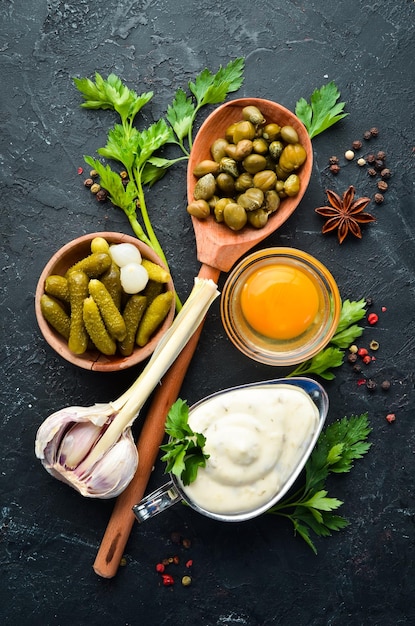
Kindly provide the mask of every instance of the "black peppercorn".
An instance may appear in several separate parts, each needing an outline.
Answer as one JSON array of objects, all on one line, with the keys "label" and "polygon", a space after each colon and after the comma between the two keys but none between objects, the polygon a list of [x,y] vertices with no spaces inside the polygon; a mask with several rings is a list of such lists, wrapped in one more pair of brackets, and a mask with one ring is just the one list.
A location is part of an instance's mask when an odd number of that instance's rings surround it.
[{"label": "black peppercorn", "polygon": [[96,194],[96,199],[101,202],[107,201],[108,193],[106,190],[102,189],[100,189]]},{"label": "black peppercorn", "polygon": [[[367,307],[369,307],[373,306],[373,298],[369,296],[365,298],[365,303]],[[366,353],[367,355],[367,352]]]},{"label": "black peppercorn", "polygon": [[332,164],[329,169],[332,174],[337,175],[340,171],[340,166],[337,164]]},{"label": "black peppercorn", "polygon": [[376,157],[377,159],[384,160],[386,159],[386,153],[383,151],[378,151]]},{"label": "black peppercorn", "polygon": [[372,168],[369,168],[367,171],[368,175],[372,177],[376,176],[377,174],[376,170]]},{"label": "black peppercorn", "polygon": [[388,184],[383,180],[382,180],[377,183],[377,185],[378,189],[383,192],[387,191],[388,187]]},{"label": "black peppercorn", "polygon": [[359,140],[355,140],[357,141],[353,141],[352,146],[353,150],[360,150],[362,146],[362,142]]},{"label": "black peppercorn", "polygon": [[376,204],[380,204],[383,203],[384,200],[384,196],[380,193],[376,193],[374,196],[374,200]]},{"label": "black peppercorn", "polygon": [[387,168],[383,168],[385,169],[381,170],[380,174],[383,179],[389,179],[391,175],[391,171]]},{"label": "black peppercorn", "polygon": [[386,380],[384,380],[381,384],[381,386],[382,390],[387,391],[390,389],[391,385],[390,381]]},{"label": "black peppercorn", "polygon": [[371,139],[372,136],[370,131],[365,131],[363,135],[363,137],[366,141],[367,140]]},{"label": "black peppercorn", "polygon": [[353,367],[353,371],[356,373],[361,373],[362,369],[361,365],[357,364],[356,363]]},{"label": "black peppercorn", "polygon": [[337,156],[331,156],[329,159],[329,164],[333,165],[334,164],[338,164],[339,162],[339,160]]},{"label": "black peppercorn", "polygon": [[356,363],[358,357],[356,353],[349,353],[347,359],[349,363]]},{"label": "black peppercorn", "polygon": [[368,163],[374,163],[374,162],[376,158],[374,154],[371,153],[367,155],[366,159]]},{"label": "black peppercorn", "polygon": [[375,391],[377,387],[377,382],[372,379],[368,379],[366,382],[366,388],[370,391]]},{"label": "black peppercorn", "polygon": [[380,172],[383,168],[384,170],[384,161],[380,159],[376,159],[374,163],[374,166],[376,170]]},{"label": "black peppercorn", "polygon": [[370,133],[372,137],[377,137],[379,133],[378,128],[374,127],[373,127],[370,129]]},{"label": "black peppercorn", "polygon": [[88,188],[91,188],[94,183],[93,179],[92,178],[88,178],[84,180],[84,186]]}]

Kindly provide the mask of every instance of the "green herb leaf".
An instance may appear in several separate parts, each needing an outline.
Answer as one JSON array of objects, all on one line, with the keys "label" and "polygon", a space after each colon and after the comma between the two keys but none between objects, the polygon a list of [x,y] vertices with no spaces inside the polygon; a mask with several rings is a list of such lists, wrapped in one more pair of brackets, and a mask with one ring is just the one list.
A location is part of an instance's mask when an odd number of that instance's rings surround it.
[{"label": "green herb leaf", "polygon": [[160,459],[166,462],[166,473],[170,472],[179,477],[182,481],[184,485],[188,485],[196,479],[197,473],[199,467],[204,467],[209,456],[202,451],[207,440],[203,434],[194,432],[188,424],[189,408],[186,402],[179,398],[171,407],[167,416],[165,428],[166,434],[169,435],[169,442],[159,447],[166,454]]},{"label": "green herb leaf", "polygon": [[326,380],[331,380],[335,378],[334,373],[330,370],[342,366],[344,357],[344,350],[350,346],[363,332],[363,328],[355,323],[361,320],[365,315],[365,300],[353,301],[347,299],[342,302],[340,317],[336,332],[330,341],[329,346],[325,348],[312,358],[298,365],[288,376],[301,376],[305,374],[315,374]]},{"label": "green herb leaf", "polygon": [[296,115],[304,124],[311,138],[312,138],[324,131],[348,115],[348,113],[343,113],[345,102],[336,103],[340,96],[340,92],[333,81],[312,92],[309,104],[304,98],[300,98],[296,104],[295,111]]},{"label": "green herb leaf", "polygon": [[[367,442],[367,438],[371,431],[369,426],[367,413],[358,417],[353,416],[348,419],[344,418],[327,427],[320,436],[319,443],[321,450],[329,461],[329,471],[337,473],[349,472],[353,466],[353,461],[362,458],[368,451],[372,444]],[[333,447],[340,442],[343,447],[335,457],[332,456]]]},{"label": "green herb leaf", "polygon": [[85,101],[81,106],[85,108],[98,109],[112,109],[118,112],[123,121],[134,117],[141,109],[153,96],[153,92],[144,93],[138,96],[135,91],[131,90],[126,86],[122,82],[115,74],[110,74],[106,81],[99,73],[95,73],[95,83],[89,79],[85,78],[79,79],[74,77],[74,82],[80,92],[84,95]]},{"label": "green herb leaf", "polygon": [[363,334],[363,328],[357,325],[353,325],[340,332],[336,332],[332,339],[331,339],[330,343],[338,347],[343,349],[347,348],[352,345],[355,340]]},{"label": "green herb leaf", "polygon": [[117,124],[108,132],[107,142],[106,146],[97,150],[98,154],[108,159],[117,161],[124,165],[127,170],[130,171],[134,164],[139,138],[139,133],[134,127],[127,132],[124,126]]},{"label": "green herb leaf", "polygon": [[221,66],[216,74],[212,74],[207,68],[198,75],[194,83],[189,81],[189,87],[196,99],[197,103],[197,108],[209,104],[217,104],[224,101],[228,93],[233,92],[239,89],[244,81],[242,77],[244,66],[244,58],[238,58],[233,61],[229,62],[225,69]]},{"label": "green herb leaf", "polygon": [[141,168],[145,163],[153,154],[157,150],[168,142],[171,138],[171,131],[164,119],[160,119],[148,128],[138,133],[138,152],[136,157],[135,166]]},{"label": "green herb leaf", "polygon": [[366,412],[358,416],[353,416],[339,420],[326,427],[322,432],[312,453],[306,464],[304,485],[294,494],[289,495],[270,509],[269,513],[286,517],[292,522],[295,534],[298,533],[316,554],[317,550],[310,536],[310,530],[318,536],[330,536],[332,531],[337,531],[346,527],[350,523],[345,518],[331,513],[344,503],[340,500],[329,496],[325,485],[330,474],[348,472],[352,469],[354,460],[362,458],[372,446],[367,440],[371,430],[368,420],[368,416]]},{"label": "green herb leaf", "polygon": [[331,370],[342,365],[344,355],[340,348],[329,346],[310,359],[297,366],[287,377],[300,376],[307,374],[314,374],[318,375],[326,380],[331,380],[335,377]]},{"label": "green herb leaf", "polygon": [[357,322],[364,318],[366,313],[365,306],[366,308],[366,303],[364,299],[357,301],[351,301],[347,299],[342,302],[342,307],[339,322],[336,331],[338,333],[346,329]]},{"label": "green herb leaf", "polygon": [[195,110],[195,107],[191,98],[187,97],[186,93],[181,88],[176,91],[175,97],[172,104],[168,106],[166,117],[173,129],[177,137],[181,140],[188,135],[193,123]]},{"label": "green herb leaf", "polygon": [[111,170],[109,165],[104,166],[101,162],[91,157],[86,156],[84,161],[97,171],[100,178],[100,185],[109,192],[109,198],[113,204],[123,209],[127,215],[135,215],[136,207],[136,190],[133,184],[128,183],[128,184],[125,188],[119,175],[119,174]]}]

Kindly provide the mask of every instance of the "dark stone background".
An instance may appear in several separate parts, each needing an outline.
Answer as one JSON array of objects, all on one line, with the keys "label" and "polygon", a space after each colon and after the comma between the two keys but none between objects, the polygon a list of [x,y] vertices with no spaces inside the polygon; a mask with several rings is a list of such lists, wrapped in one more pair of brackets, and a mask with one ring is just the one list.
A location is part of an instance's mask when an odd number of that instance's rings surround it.
[{"label": "dark stone background", "polygon": [[[0,4],[1,96],[1,284],[2,374],[1,415],[0,622],[5,625],[146,624],[393,626],[415,623],[414,590],[415,439],[414,434],[414,186],[414,1],[406,0],[291,1],[219,2],[212,0],[150,1],[116,0],[2,0]],[[381,346],[367,374],[379,382],[387,378],[393,383],[389,393],[369,393],[345,363],[333,382],[325,383],[331,402],[329,421],[368,411],[372,428],[372,450],[350,473],[330,481],[330,492],[346,502],[340,512],[350,520],[350,526],[332,537],[316,539],[317,557],[284,520],[268,516],[243,524],[223,526],[179,505],[141,527],[135,526],[125,553],[126,564],[111,581],[99,578],[91,568],[114,503],[86,500],[45,473],[32,451],[37,428],[47,415],[64,406],[112,400],[134,380],[137,370],[111,375],[80,371],[58,358],[43,341],[36,324],[33,303],[37,278],[51,254],[66,242],[85,233],[102,230],[132,231],[122,211],[96,203],[84,189],[77,168],[102,145],[115,118],[108,112],[83,111],[72,78],[114,72],[138,92],[154,90],[154,98],[144,111],[146,124],[162,116],[178,87],[183,87],[207,66],[212,72],[239,55],[246,58],[245,83],[237,95],[271,98],[293,109],[298,98],[334,79],[350,114],[343,122],[313,140],[315,161],[311,184],[295,215],[263,245],[288,245],[310,252],[328,266],[338,281],[343,298],[373,297],[380,323],[366,329],[361,344],[376,338]],[[353,140],[375,125],[380,135],[362,150],[385,150],[393,174],[384,204],[370,207],[378,222],[366,228],[361,241],[349,238],[340,247],[335,237],[321,235],[322,220],[313,210],[326,202],[326,187],[342,192],[353,183],[359,195],[374,195],[374,182],[353,163],[346,163],[337,179],[328,175],[327,162],[332,153],[342,157]],[[172,169],[149,193],[148,200],[156,228],[169,259],[178,293],[185,298],[199,269],[191,224],[186,214],[185,164]],[[225,386],[280,376],[285,373],[250,361],[236,351],[225,336],[215,302],[180,396],[191,402]],[[158,560],[178,552],[182,563],[174,570],[181,576],[186,559],[193,559],[193,586],[162,587],[154,566]],[[170,542],[171,531],[180,531],[192,541],[190,549],[176,548]],[[163,468],[157,466],[149,488],[161,484]],[[384,416],[395,412],[396,422],[389,425]],[[210,108],[199,114],[198,125],[208,115]]]}]

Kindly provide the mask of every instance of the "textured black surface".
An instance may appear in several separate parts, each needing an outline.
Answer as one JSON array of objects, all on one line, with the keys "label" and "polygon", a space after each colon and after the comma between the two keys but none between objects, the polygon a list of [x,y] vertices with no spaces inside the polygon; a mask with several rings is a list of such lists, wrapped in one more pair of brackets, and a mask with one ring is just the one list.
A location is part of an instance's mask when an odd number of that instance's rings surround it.
[{"label": "textured black surface", "polygon": [[[0,516],[0,622],[7,625],[132,624],[357,626],[413,625],[415,480],[414,389],[414,134],[414,2],[409,0],[326,2],[289,1],[217,2],[210,0],[115,1],[3,0],[0,5],[1,95],[1,303],[2,355]],[[144,111],[148,123],[163,115],[176,90],[207,66],[213,71],[238,55],[246,58],[245,83],[237,95],[271,98],[293,110],[296,100],[332,79],[337,83],[350,115],[346,120],[313,141],[315,162],[311,183],[297,212],[264,245],[289,245],[312,253],[331,269],[345,298],[373,297],[380,323],[365,330],[363,343],[375,338],[381,346],[368,374],[380,382],[386,378],[393,382],[389,393],[367,393],[346,363],[326,388],[332,402],[328,421],[367,410],[373,428],[371,452],[347,476],[331,481],[331,491],[346,502],[340,511],[352,524],[334,536],[318,540],[316,557],[285,521],[268,516],[241,525],[220,525],[180,506],[140,527],[135,526],[125,553],[126,564],[111,581],[98,578],[91,568],[114,503],[87,500],[46,474],[32,450],[37,428],[46,416],[62,406],[112,400],[132,382],[137,370],[114,375],[90,373],[73,368],[50,350],[39,334],[34,315],[34,291],[39,274],[52,252],[74,237],[96,230],[131,231],[124,215],[109,205],[98,205],[85,190],[77,170],[86,154],[95,154],[114,118],[108,113],[83,111],[71,77],[115,72],[137,91],[155,90],[154,98]],[[313,210],[324,203],[327,186],[342,192],[353,183],[359,195],[374,194],[374,184],[355,163],[345,165],[337,179],[328,175],[327,160],[336,153],[343,163],[343,153],[372,126],[379,127],[379,138],[370,142],[370,150],[385,150],[392,176],[384,204],[370,207],[378,222],[366,228],[361,241],[349,239],[340,247],[334,237],[321,235],[322,220]],[[192,402],[222,387],[278,376],[284,373],[252,362],[235,351],[223,332],[215,302],[180,396]],[[178,293],[185,298],[199,269],[191,225],[185,211],[185,165],[174,168],[148,195],[152,217],[170,262]],[[180,579],[186,559],[193,559],[193,586],[162,587],[155,563],[177,552],[182,562],[174,571]],[[193,542],[187,549],[171,545],[171,531],[180,531]],[[162,468],[157,466],[150,487],[162,481]],[[389,425],[384,416],[395,412],[396,422]]]}]

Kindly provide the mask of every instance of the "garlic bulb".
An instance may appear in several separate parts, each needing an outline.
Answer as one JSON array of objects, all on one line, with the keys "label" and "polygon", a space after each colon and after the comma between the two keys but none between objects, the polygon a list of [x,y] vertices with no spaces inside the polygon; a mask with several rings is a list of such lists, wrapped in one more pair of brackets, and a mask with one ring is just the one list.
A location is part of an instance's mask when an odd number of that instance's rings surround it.
[{"label": "garlic bulb", "polygon": [[140,375],[130,388],[116,400],[107,404],[99,403],[89,407],[68,407],[53,413],[39,427],[35,443],[35,453],[50,474],[73,487],[85,496],[105,499],[118,496],[133,478],[138,464],[138,455],[131,431],[131,426],[151,393],[167,370],[174,361],[202,321],[212,303],[219,294],[216,284],[212,280],[196,278],[192,291],[170,328],[159,342],[151,358]]},{"label": "garlic bulb", "polygon": [[82,464],[116,415],[111,404],[96,404],[90,407],[72,407],[59,410],[47,418],[40,427],[37,434],[35,445],[36,456],[41,460],[46,470],[54,477],[72,486],[85,496],[106,499],[118,496],[127,486],[135,472],[138,464],[138,453],[129,427],[125,429],[116,443],[109,448],[107,453],[91,465]]}]

